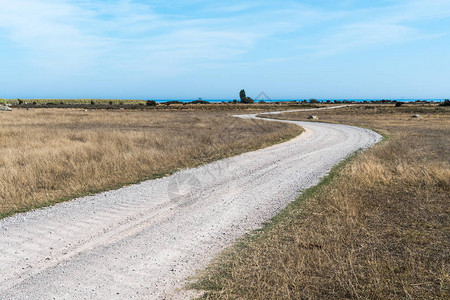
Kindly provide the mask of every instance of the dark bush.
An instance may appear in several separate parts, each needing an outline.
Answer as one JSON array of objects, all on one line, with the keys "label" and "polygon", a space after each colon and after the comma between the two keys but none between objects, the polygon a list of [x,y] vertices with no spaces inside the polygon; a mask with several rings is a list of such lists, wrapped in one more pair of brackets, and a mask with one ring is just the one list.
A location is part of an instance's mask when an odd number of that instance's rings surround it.
[{"label": "dark bush", "polygon": [[23,101],[20,99],[16,99],[18,100],[18,104],[21,105],[23,104]]},{"label": "dark bush", "polygon": [[157,105],[156,101],[152,100],[147,100],[146,103],[147,106],[157,106]]},{"label": "dark bush", "polygon": [[90,102],[91,105],[95,105],[95,102],[93,101]]},{"label": "dark bush", "polygon": [[112,105],[114,103],[111,101],[109,101],[109,105]]},{"label": "dark bush", "polygon": [[200,100],[196,100],[189,103],[192,104],[209,104],[209,103],[208,101]]},{"label": "dark bush", "polygon": [[314,104],[321,103],[316,99],[313,98],[308,101],[311,103],[316,103]]},{"label": "dark bush", "polygon": [[161,103],[166,105],[168,106],[174,104],[178,104],[180,105],[184,103],[180,101],[168,101],[163,103]]},{"label": "dark bush", "polygon": [[445,99],[444,102],[440,103],[439,106],[450,106],[450,100],[449,99]]},{"label": "dark bush", "polygon": [[403,102],[396,102],[395,107],[401,107],[403,104]]}]

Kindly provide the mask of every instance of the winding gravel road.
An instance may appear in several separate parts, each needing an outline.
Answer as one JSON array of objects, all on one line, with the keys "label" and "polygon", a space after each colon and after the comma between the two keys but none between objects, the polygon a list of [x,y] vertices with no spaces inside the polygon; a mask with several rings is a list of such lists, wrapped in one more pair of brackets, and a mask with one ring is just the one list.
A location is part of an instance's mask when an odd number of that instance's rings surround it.
[{"label": "winding gravel road", "polygon": [[[237,238],[260,226],[298,196],[299,192],[318,183],[331,167],[356,150],[368,147],[381,140],[381,136],[372,131],[351,126],[304,122],[290,122],[302,126],[306,131],[298,137],[284,143],[216,162],[193,169],[183,170],[169,177],[153,180],[92,196],[85,197],[46,208],[0,220],[0,299],[170,299],[189,298],[189,292],[178,290],[196,270],[204,268],[212,258]],[[255,118],[255,115],[243,115],[242,118]]]}]

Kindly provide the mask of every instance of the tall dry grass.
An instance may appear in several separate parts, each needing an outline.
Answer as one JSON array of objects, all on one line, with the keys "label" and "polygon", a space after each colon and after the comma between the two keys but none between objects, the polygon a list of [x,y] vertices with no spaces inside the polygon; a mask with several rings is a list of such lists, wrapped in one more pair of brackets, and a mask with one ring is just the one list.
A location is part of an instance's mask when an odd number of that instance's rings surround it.
[{"label": "tall dry grass", "polygon": [[232,118],[225,112],[213,112],[191,111],[187,112],[137,111],[76,110],[48,109],[25,110],[16,109],[11,112],[0,113],[0,217],[16,212],[53,203],[65,199],[95,191],[105,190],[129,183],[166,174],[178,169],[197,165],[220,158],[233,155],[279,142],[300,133],[299,127],[269,122],[245,120]]},{"label": "tall dry grass", "polygon": [[[321,120],[364,126],[374,128],[388,135],[388,140],[359,155],[344,166],[333,172],[326,183],[309,191],[277,217],[260,233],[239,243],[227,251],[215,261],[193,286],[208,291],[203,298],[212,299],[406,299],[450,299],[450,111],[444,109],[409,107],[401,110],[390,108],[367,109],[363,108],[349,108],[337,111],[315,112]],[[278,118],[306,120],[308,113],[288,113]],[[422,112],[423,119],[411,119],[411,113]]]}]

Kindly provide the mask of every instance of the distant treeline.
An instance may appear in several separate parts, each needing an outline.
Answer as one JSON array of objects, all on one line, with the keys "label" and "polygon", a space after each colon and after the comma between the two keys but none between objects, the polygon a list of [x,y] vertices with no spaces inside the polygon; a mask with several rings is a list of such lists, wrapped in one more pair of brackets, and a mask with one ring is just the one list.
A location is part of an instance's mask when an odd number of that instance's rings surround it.
[{"label": "distant treeline", "polygon": [[[60,107],[64,108],[69,107],[80,107],[101,108],[107,106],[113,108],[118,106],[128,108],[147,106],[155,107],[160,106],[164,107],[173,106],[200,105],[218,105],[222,104],[257,105],[303,105],[307,104],[311,105],[322,104],[394,104],[398,106],[405,103],[436,103],[432,100],[391,100],[387,99],[375,100],[318,100],[313,98],[308,100],[275,101],[273,100],[267,101],[261,100],[257,100],[253,102],[244,102],[235,100],[216,102],[211,102],[200,99],[188,102],[175,100],[167,101],[143,100],[130,100],[108,99],[0,99],[0,104],[7,104],[19,107]],[[442,101],[437,101],[442,105],[449,105],[449,99]]]}]

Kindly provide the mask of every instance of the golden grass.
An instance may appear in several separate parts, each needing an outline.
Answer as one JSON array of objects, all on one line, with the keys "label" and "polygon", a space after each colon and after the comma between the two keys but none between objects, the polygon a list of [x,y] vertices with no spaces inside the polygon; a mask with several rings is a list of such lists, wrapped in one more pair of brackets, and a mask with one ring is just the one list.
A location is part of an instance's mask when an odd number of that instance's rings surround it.
[{"label": "golden grass", "polygon": [[178,169],[194,166],[220,158],[233,155],[279,142],[299,134],[302,130],[295,126],[288,126],[271,122],[243,120],[230,117],[227,112],[214,112],[190,111],[186,112],[140,111],[128,111],[41,109],[16,109],[11,112],[0,112],[0,217],[16,212],[47,205],[76,196],[117,187],[125,184],[163,175]]},{"label": "golden grass", "polygon": [[[449,299],[450,295],[450,197],[450,110],[442,108],[413,106],[400,108],[380,107],[375,109],[349,108],[333,111],[313,112],[323,121],[351,124],[374,128],[388,135],[388,140],[362,153],[331,173],[322,185],[309,190],[295,202],[287,208],[259,233],[238,243],[226,251],[199,278],[193,287],[206,290],[205,299],[391,299],[395,298],[418,299]],[[309,113],[287,113],[278,118],[305,120]],[[411,119],[411,114],[421,113],[424,119]]]}]

